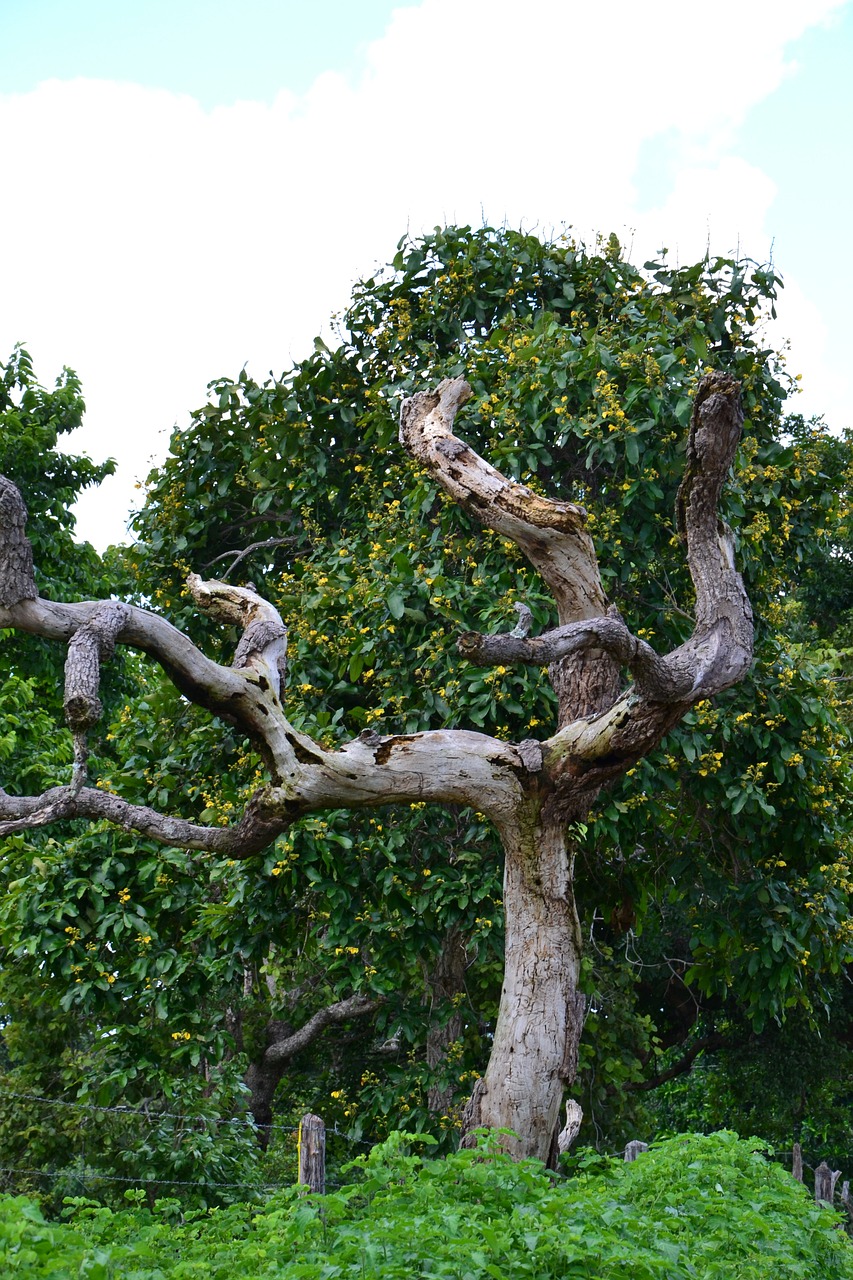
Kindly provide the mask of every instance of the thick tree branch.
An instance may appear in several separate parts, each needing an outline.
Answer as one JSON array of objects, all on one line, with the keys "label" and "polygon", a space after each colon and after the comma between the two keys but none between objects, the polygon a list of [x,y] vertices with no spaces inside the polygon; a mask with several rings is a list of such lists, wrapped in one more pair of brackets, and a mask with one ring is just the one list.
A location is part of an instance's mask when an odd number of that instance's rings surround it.
[{"label": "thick tree branch", "polygon": [[634,674],[637,689],[646,696],[666,701],[685,691],[683,681],[677,681],[666,661],[647,643],[633,635],[615,610],[610,610],[607,616],[568,624],[544,633],[537,637],[522,637],[512,634],[484,635],[472,632],[462,633],[456,642],[459,653],[476,665],[485,666],[521,663],[542,666],[575,654],[595,650],[605,652]]},{"label": "thick tree branch", "polygon": [[135,805],[108,791],[70,786],[54,788],[38,796],[11,796],[0,788],[0,837],[70,819],[106,820],[123,829],[154,840],[169,847],[201,850],[236,859],[252,856],[270,845],[291,821],[277,796],[273,795],[271,807],[267,788],[255,793],[238,822],[228,827],[209,827],[160,813],[146,806]]},{"label": "thick tree branch", "polygon": [[[544,498],[502,475],[451,432],[456,409],[472,394],[463,379],[442,382],[435,392],[422,392],[403,404],[399,437],[410,453],[424,465],[443,488],[480,523],[515,542],[544,579],[554,596],[560,625],[605,614],[607,606],[593,544],[585,526],[586,512],[579,506]],[[601,650],[577,651],[552,663],[548,673],[557,696],[560,726],[611,704],[619,689],[619,665]]]},{"label": "thick tree branch", "polygon": [[528,755],[523,744],[509,744],[476,732],[461,730],[438,730],[384,737],[369,731],[331,753],[313,744],[310,759],[306,752],[298,779],[275,790],[284,806],[297,806],[302,812],[331,807],[367,808],[387,804],[430,802],[471,806],[488,815],[499,828],[512,821],[526,785],[542,761],[536,750],[535,759]]},{"label": "thick tree branch", "polygon": [[687,544],[688,561],[696,592],[696,627],[690,639],[655,665],[652,680],[641,679],[603,713],[567,725],[543,747],[545,768],[556,782],[591,788],[625,771],[650,750],[689,707],[730,687],[745,675],[752,661],[753,615],[740,574],[734,565],[732,533],[718,519],[716,505],[735,453],[743,421],[738,383],[727,374],[711,373],[700,380],[688,440],[688,467],[679,492],[679,524]]},{"label": "thick tree branch", "polygon": [[263,1057],[264,1066],[284,1063],[315,1042],[328,1026],[372,1014],[381,1006],[381,998],[357,994],[336,1002],[318,1011],[299,1029],[284,1037],[272,1040],[265,1050]]},{"label": "thick tree branch", "polygon": [[286,675],[287,631],[276,609],[253,590],[234,586],[220,581],[203,581],[197,574],[189,574],[187,583],[197,606],[217,621],[240,627],[243,634],[235,652],[234,665],[237,669],[256,671],[262,688],[270,688],[277,699],[280,695]]},{"label": "thick tree branch", "polygon": [[[283,656],[286,639],[274,626],[270,642],[254,648],[259,632],[248,635],[244,667],[237,669],[223,666],[205,657],[189,638],[160,616],[131,605],[121,605],[122,625],[115,631],[114,642],[124,644],[148,654],[159,662],[175,685],[188,699],[235,723],[274,759],[282,776],[293,773],[297,763],[276,693],[276,684],[280,681],[279,656]],[[81,676],[87,690],[85,699],[91,699],[93,691],[91,683],[93,646],[104,617],[104,601],[61,603],[38,598],[28,598],[0,609],[0,625],[69,644],[82,628],[90,628],[89,638],[81,643],[80,657],[86,653],[87,677]],[[271,669],[265,658],[271,653],[276,664]],[[0,542],[0,567],[3,562],[3,548]]]},{"label": "thick tree branch", "polygon": [[554,595],[561,624],[605,613],[606,603],[592,540],[585,527],[586,513],[582,507],[542,497],[520,483],[505,477],[453,434],[452,427],[457,409],[471,397],[471,389],[463,378],[443,381],[435,391],[420,392],[402,404],[399,438],[408,451],[423,464],[454,500],[485,527],[515,542],[542,576]]}]

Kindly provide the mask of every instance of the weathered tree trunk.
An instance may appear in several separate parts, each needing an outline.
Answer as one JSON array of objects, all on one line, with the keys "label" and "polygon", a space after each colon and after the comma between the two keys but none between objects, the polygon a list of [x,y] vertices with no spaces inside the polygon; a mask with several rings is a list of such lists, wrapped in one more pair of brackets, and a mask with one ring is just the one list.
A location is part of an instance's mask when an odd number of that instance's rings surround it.
[{"label": "weathered tree trunk", "polygon": [[564,1088],[574,1079],[584,1008],[583,998],[577,992],[582,943],[572,888],[572,870],[564,821],[558,818],[545,819],[537,812],[515,830],[503,833],[505,856],[504,899],[506,926],[505,970],[498,1017],[487,1071],[476,1087],[465,1116],[466,1132],[479,1126],[513,1129],[519,1140],[506,1139],[509,1151],[548,1160],[558,1123]]}]

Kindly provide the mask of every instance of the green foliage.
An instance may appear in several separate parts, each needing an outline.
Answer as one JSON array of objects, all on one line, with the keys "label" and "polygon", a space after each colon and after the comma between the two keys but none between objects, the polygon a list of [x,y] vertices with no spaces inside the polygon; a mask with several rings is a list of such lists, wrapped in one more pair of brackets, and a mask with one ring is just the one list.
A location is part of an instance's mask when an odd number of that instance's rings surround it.
[{"label": "green foliage", "polygon": [[470,1280],[573,1277],[603,1280],[628,1274],[636,1280],[775,1280],[779,1275],[806,1280],[842,1280],[853,1275],[853,1249],[829,1210],[816,1208],[790,1176],[730,1132],[707,1138],[681,1137],[659,1144],[631,1165],[608,1163],[595,1172],[556,1182],[535,1162],[512,1163],[495,1145],[437,1160],[408,1154],[407,1143],[414,1135],[396,1134],[359,1163],[359,1178],[326,1197],[302,1196],[295,1188],[259,1206],[237,1206],[210,1214],[183,1213],[175,1200],[161,1200],[152,1208],[113,1212],[81,1199],[70,1203],[71,1225],[48,1224],[24,1198],[0,1200],[0,1254],[5,1274],[27,1280],[67,1280],[82,1275],[98,1280],[121,1274],[140,1280],[169,1280],[190,1276],[331,1280],[335,1276],[407,1277],[428,1276]]}]

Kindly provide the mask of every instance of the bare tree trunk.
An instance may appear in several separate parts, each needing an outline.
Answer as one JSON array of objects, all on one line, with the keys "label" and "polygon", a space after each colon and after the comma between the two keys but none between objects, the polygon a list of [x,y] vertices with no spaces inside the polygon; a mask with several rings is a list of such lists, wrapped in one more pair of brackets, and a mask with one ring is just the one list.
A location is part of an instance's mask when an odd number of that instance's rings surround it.
[{"label": "bare tree trunk", "polygon": [[506,924],[505,970],[499,1012],[489,1064],[467,1107],[464,1124],[466,1135],[479,1126],[513,1129],[519,1140],[507,1139],[507,1149],[517,1155],[536,1156],[547,1162],[558,1126],[564,1087],[574,1079],[584,1004],[578,992],[581,940],[572,887],[572,870],[564,818],[545,819],[540,812],[514,832],[503,832],[505,855],[504,900]]}]

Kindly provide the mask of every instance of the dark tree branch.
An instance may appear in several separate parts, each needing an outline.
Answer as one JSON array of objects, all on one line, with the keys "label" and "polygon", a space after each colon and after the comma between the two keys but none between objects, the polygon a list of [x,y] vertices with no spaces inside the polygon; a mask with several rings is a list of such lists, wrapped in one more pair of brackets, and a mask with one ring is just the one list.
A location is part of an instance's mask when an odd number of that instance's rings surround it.
[{"label": "dark tree branch", "polygon": [[671,1067],[647,1080],[627,1083],[622,1086],[626,1091],[650,1091],[675,1078],[690,1071],[697,1057],[704,1052],[713,1052],[719,1049],[732,1046],[735,1042],[718,1032],[711,1032],[699,1038]]},{"label": "dark tree branch", "polygon": [[301,1028],[279,1039],[273,1039],[266,1049],[264,1055],[264,1063],[269,1065],[284,1063],[312,1044],[328,1026],[356,1018],[368,1016],[380,1007],[382,1000],[378,997],[356,994],[317,1011]]},{"label": "dark tree branch", "polygon": [[221,553],[208,562],[205,567],[209,568],[228,557],[233,557],[231,564],[227,567],[222,576],[222,581],[226,580],[234,571],[240,563],[256,551],[280,546],[297,544],[298,538],[294,535],[277,538],[271,538],[253,543],[242,550],[231,550]]}]

